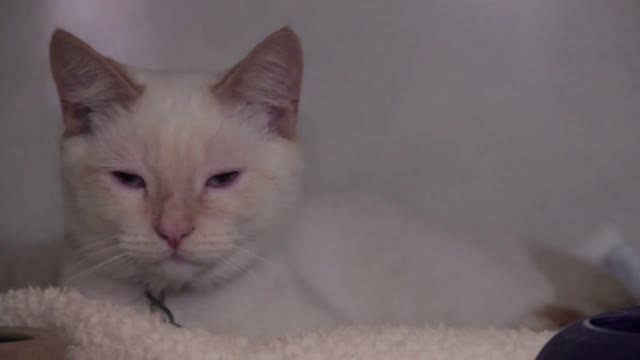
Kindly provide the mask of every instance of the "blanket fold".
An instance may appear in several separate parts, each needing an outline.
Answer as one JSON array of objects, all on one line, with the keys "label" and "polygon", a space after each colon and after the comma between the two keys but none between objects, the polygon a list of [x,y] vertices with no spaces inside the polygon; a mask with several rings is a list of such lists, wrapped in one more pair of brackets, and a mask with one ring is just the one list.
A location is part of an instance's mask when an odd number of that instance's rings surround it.
[{"label": "blanket fold", "polygon": [[451,328],[440,326],[420,329],[406,327],[344,328],[324,333],[310,333],[302,336],[279,339],[263,343],[253,342],[243,338],[213,334],[202,330],[177,328],[162,322],[158,316],[149,314],[139,314],[130,309],[107,302],[87,299],[74,290],[54,288],[43,289],[28,288],[9,291],[0,295],[0,326],[20,326],[52,328],[69,343],[68,358],[73,359],[305,359],[505,359],[533,359],[553,333],[548,332],[536,333],[528,330],[494,329],[473,329]]}]

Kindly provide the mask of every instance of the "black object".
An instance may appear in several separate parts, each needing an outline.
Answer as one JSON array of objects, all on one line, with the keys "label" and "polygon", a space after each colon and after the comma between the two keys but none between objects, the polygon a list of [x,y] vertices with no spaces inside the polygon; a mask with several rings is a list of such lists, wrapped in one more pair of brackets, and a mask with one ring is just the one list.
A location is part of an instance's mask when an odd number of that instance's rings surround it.
[{"label": "black object", "polygon": [[150,303],[150,308],[151,312],[160,311],[163,316],[163,320],[167,322],[176,327],[183,327],[176,322],[173,315],[171,311],[165,304],[165,294],[162,290],[158,295],[154,295],[149,288],[145,288],[144,292],[146,296]]},{"label": "black object", "polygon": [[595,360],[604,359],[627,360],[640,360],[640,306],[629,309],[595,316],[568,326],[555,335],[543,348],[536,358],[538,360],[562,360],[566,359],[577,360]]}]

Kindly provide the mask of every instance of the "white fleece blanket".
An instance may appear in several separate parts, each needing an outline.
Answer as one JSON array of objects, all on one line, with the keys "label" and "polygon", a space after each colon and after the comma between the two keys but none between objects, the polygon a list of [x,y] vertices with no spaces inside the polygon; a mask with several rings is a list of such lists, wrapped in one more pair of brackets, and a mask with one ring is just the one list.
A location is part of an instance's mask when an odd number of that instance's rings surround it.
[{"label": "white fleece blanket", "polygon": [[199,330],[177,328],[164,324],[155,316],[136,313],[129,309],[106,302],[87,299],[75,291],[52,288],[46,290],[34,289],[18,289],[0,295],[0,326],[24,326],[54,328],[71,344],[68,357],[72,359],[297,359],[504,359],[512,360],[533,359],[552,334],[548,333],[535,333],[527,330],[485,329],[456,329],[441,327],[419,329],[411,328],[345,328],[326,333],[311,333],[303,336],[276,340],[260,344],[241,338],[218,335]]}]

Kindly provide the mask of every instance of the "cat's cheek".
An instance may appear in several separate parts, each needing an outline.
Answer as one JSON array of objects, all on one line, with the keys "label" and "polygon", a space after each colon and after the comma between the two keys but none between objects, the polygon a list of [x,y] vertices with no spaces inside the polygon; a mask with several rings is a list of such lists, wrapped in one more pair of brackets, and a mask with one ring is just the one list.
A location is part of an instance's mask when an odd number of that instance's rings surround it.
[{"label": "cat's cheek", "polygon": [[116,223],[134,223],[139,222],[141,217],[146,213],[146,198],[144,190],[136,189],[129,189],[117,183],[107,175],[101,179],[100,186],[95,190],[99,194],[99,199],[95,206],[103,211],[103,216]]},{"label": "cat's cheek", "polygon": [[233,213],[244,206],[243,197],[249,185],[249,180],[247,174],[241,174],[239,180],[235,183],[223,188],[205,188],[201,198],[201,200],[205,208],[218,211],[222,213]]}]

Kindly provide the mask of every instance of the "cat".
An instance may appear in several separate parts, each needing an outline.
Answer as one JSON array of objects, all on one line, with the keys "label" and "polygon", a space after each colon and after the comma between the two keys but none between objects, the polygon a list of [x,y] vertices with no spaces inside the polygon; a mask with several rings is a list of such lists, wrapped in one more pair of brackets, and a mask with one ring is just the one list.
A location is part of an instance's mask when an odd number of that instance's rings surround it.
[{"label": "cat", "polygon": [[[485,243],[437,229],[418,216],[376,197],[349,194],[299,199],[304,154],[296,131],[303,70],[303,54],[300,40],[291,28],[283,28],[264,39],[230,70],[220,74],[148,70],[124,65],[101,54],[70,32],[55,29],[50,42],[50,66],[62,108],[64,127],[61,143],[61,163],[66,210],[64,259],[59,284],[76,288],[87,296],[108,300],[148,312],[152,302],[174,324],[257,338],[275,337],[345,325],[422,325],[442,323],[457,326],[510,326],[551,327],[606,307],[621,307],[629,301],[623,289],[604,275],[600,279],[612,287],[603,297],[605,306],[582,306],[591,300],[582,298],[564,304],[553,282],[524,247],[515,241],[502,241],[492,249]],[[591,279],[590,270],[582,269],[583,278]]]}]

